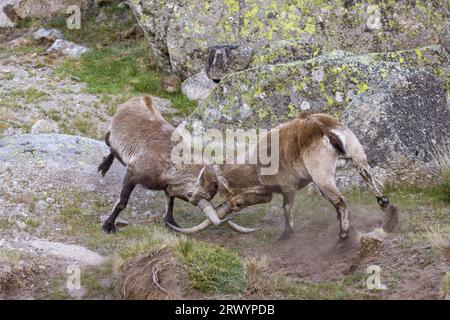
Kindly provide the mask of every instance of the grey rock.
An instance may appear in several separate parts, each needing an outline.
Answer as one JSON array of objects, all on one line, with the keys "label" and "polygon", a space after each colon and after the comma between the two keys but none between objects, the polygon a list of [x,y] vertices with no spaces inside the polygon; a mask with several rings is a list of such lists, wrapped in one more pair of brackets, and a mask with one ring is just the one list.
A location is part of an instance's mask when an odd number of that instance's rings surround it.
[{"label": "grey rock", "polygon": [[63,36],[62,32],[56,29],[40,29],[33,33],[33,39],[39,43],[51,43],[57,40],[57,39],[61,39],[64,37]]},{"label": "grey rock", "polygon": [[253,51],[251,47],[228,45],[220,45],[209,48],[209,53],[208,62],[206,70],[209,78],[215,80],[219,80],[228,74],[246,69],[250,63],[252,57]]},{"label": "grey rock", "polygon": [[186,95],[189,100],[198,100],[205,99],[210,93],[216,84],[208,77],[205,71],[201,72],[185,80],[182,84],[181,88],[182,92]]},{"label": "grey rock", "polygon": [[79,58],[81,55],[86,53],[90,51],[90,49],[86,47],[82,46],[66,40],[61,39],[57,39],[52,45],[51,47],[47,49],[47,52],[58,52],[71,57],[75,58]]},{"label": "grey rock", "polygon": [[371,162],[384,167],[388,167],[390,163],[399,163],[403,161],[426,162],[433,160],[433,153],[441,146],[450,141],[450,111],[447,105],[447,94],[444,83],[442,80],[427,72],[419,70],[406,70],[394,74],[381,83],[378,87],[374,89],[374,93],[365,93],[351,102],[344,112],[342,118],[360,139],[361,143],[367,147],[366,153]]},{"label": "grey rock", "polygon": [[88,184],[85,189],[85,190],[89,192],[93,192],[96,191],[96,185],[94,184]]},{"label": "grey rock", "polygon": [[[222,44],[239,45],[253,47],[257,56],[259,50],[267,50],[266,45],[278,42],[297,42],[311,43],[326,51],[343,50],[359,53],[393,51],[438,44],[441,38],[436,31],[447,21],[450,8],[447,3],[420,0],[412,3],[408,0],[400,0],[393,3],[387,0],[378,1],[374,7],[370,1],[352,1],[310,2],[294,5],[289,0],[274,0],[268,5],[267,0],[243,1],[232,1],[212,0],[208,2],[201,0],[170,0],[164,1],[145,0],[141,1],[128,1],[152,49],[152,53],[162,70],[175,70],[185,78],[189,77],[201,71],[207,61],[210,47]],[[270,50],[261,61],[274,61],[288,59],[290,46],[281,45],[279,50]],[[312,51],[301,49],[293,51],[302,59],[310,54],[315,57],[316,47]],[[380,13],[379,20],[376,13]]]},{"label": "grey rock", "polygon": [[55,122],[48,120],[40,119],[42,120],[39,120],[33,125],[31,129],[31,133],[35,134],[40,133],[52,133],[56,132],[56,134],[59,130],[58,126]]},{"label": "grey rock", "polygon": [[86,248],[78,245],[72,245],[40,239],[32,239],[27,244],[31,247],[40,252],[44,254],[54,256],[71,260],[85,266],[102,264],[105,260],[105,258],[97,253]]}]

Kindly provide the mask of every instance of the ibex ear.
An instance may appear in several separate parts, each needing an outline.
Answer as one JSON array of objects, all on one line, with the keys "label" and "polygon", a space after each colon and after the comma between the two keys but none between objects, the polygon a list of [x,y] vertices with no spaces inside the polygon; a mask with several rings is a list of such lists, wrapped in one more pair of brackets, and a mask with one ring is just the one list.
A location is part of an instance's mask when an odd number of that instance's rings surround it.
[{"label": "ibex ear", "polygon": [[234,193],[230,186],[228,181],[222,176],[217,176],[217,178],[219,182],[219,184],[223,186],[230,194],[234,194]]}]

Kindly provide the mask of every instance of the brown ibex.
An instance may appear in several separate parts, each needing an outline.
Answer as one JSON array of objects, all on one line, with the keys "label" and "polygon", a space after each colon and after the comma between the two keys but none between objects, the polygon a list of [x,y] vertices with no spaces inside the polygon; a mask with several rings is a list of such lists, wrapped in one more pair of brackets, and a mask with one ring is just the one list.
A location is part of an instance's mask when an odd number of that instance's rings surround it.
[{"label": "brown ibex", "polygon": [[[324,197],[331,202],[336,209],[338,218],[340,222],[340,239],[348,238],[349,226],[347,200],[339,192],[335,183],[335,176],[338,159],[343,158],[352,162],[364,180],[373,191],[380,206],[387,215],[389,221],[385,225],[392,225],[398,211],[380,191],[372,179],[366,157],[361,144],[349,128],[331,116],[324,114],[301,113],[297,118],[279,126],[268,132],[267,136],[261,138],[269,141],[268,150],[270,149],[273,130],[278,130],[279,140],[279,169],[277,173],[272,175],[261,175],[260,171],[261,165],[258,163],[254,165],[248,164],[233,165],[227,164],[214,167],[219,183],[219,191],[225,197],[226,201],[216,209],[219,217],[223,219],[227,214],[240,210],[247,206],[271,201],[273,193],[281,193],[283,197],[283,206],[285,218],[285,229],[280,239],[287,239],[293,235],[293,204],[296,191],[303,188],[311,182],[315,183]],[[204,221],[200,225],[187,229],[171,226],[175,230],[184,233],[194,233],[202,230],[210,225],[210,221]],[[241,228],[241,232],[252,232],[260,228],[253,229]],[[255,156],[256,147],[250,156]]]},{"label": "brown ibex", "polygon": [[113,208],[110,215],[103,225],[103,229],[108,233],[115,231],[115,221],[120,212],[126,207],[129,197],[136,185],[141,185],[152,190],[165,190],[167,202],[165,219],[167,223],[176,224],[173,218],[173,207],[175,197],[199,206],[211,222],[217,225],[227,220],[219,219],[215,210],[210,201],[217,191],[217,180],[212,167],[202,164],[186,164],[174,165],[171,160],[172,149],[178,141],[171,141],[175,128],[163,118],[157,108],[153,106],[151,98],[147,96],[140,98],[135,98],[120,106],[112,120],[110,130],[106,135],[105,141],[110,148],[110,153],[97,168],[104,176],[116,158],[126,167],[126,171],[120,196]]}]

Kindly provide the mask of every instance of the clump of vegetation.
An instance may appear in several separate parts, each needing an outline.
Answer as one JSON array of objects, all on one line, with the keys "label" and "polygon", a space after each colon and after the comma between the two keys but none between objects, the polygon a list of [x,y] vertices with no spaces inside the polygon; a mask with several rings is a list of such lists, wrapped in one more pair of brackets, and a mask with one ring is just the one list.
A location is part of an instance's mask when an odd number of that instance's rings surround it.
[{"label": "clump of vegetation", "polygon": [[44,97],[48,95],[47,93],[39,90],[33,87],[29,87],[31,88],[13,90],[9,93],[10,97],[15,99],[19,98],[24,99],[26,103],[31,103]]},{"label": "clump of vegetation", "polygon": [[115,47],[95,50],[83,56],[80,61],[72,60],[67,60],[60,65],[58,70],[61,75],[77,77],[88,85],[87,91],[94,94],[109,94],[130,96],[140,94],[148,94],[172,100],[173,107],[184,113],[188,113],[196,104],[188,100],[181,92],[171,93],[167,93],[161,89],[161,74],[153,67],[149,64],[148,55],[143,45],[130,48],[121,48]]},{"label": "clump of vegetation", "polygon": [[183,263],[189,271],[189,280],[190,286],[203,292],[208,292],[240,294],[244,292],[246,287],[245,274],[245,267],[243,261],[235,254],[227,250],[216,245],[211,245],[191,239],[180,241],[178,248],[178,253]]},{"label": "clump of vegetation", "polygon": [[434,160],[438,169],[438,173],[441,177],[439,183],[434,186],[433,190],[435,194],[438,199],[445,202],[450,203],[450,145],[447,146],[436,152],[434,156]]},{"label": "clump of vegetation", "polygon": [[12,251],[4,249],[0,249],[0,262],[5,262],[15,265],[19,262],[21,257],[19,252],[13,251]]},{"label": "clump of vegetation", "polygon": [[448,299],[450,295],[450,271],[448,271],[444,277],[442,283],[442,295],[443,299]]}]

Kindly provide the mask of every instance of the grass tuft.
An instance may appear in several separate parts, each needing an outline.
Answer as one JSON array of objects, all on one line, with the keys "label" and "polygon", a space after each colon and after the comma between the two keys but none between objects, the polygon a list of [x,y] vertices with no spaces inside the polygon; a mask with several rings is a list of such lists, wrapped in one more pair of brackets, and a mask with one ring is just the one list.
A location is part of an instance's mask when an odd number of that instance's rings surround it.
[{"label": "grass tuft", "polygon": [[180,241],[178,248],[178,252],[183,264],[189,269],[189,280],[190,286],[203,292],[209,292],[239,294],[245,292],[245,267],[243,261],[235,254],[223,248],[213,245],[207,244],[196,240],[189,239]]},{"label": "grass tuft", "polygon": [[146,49],[142,46],[130,48],[107,48],[94,50],[86,54],[79,60],[65,60],[57,69],[58,73],[63,76],[73,76],[79,78],[83,82],[87,83],[87,92],[94,94],[99,94],[126,95],[130,97],[134,95],[143,94],[148,94],[168,99],[170,99],[174,108],[185,114],[190,112],[195,106],[195,102],[189,101],[181,92],[171,93],[167,93],[161,89],[161,75],[157,70],[150,66]]}]

